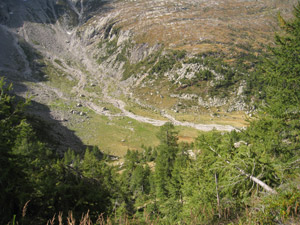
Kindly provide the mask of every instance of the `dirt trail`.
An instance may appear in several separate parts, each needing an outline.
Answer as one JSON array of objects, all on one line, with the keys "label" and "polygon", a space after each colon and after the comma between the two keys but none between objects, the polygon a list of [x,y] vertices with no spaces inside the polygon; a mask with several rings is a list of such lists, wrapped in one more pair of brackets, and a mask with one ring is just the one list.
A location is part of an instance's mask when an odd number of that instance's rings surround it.
[{"label": "dirt trail", "polygon": [[[194,128],[198,130],[205,131],[210,131],[214,129],[222,131],[230,131],[235,130],[235,128],[229,125],[206,124],[197,124],[189,122],[182,122],[175,119],[175,118],[168,114],[164,113],[162,115],[175,125],[178,126],[182,126]],[[167,121],[158,120],[145,117],[134,114],[130,112],[125,109],[126,104],[123,101],[115,99],[108,97],[109,100],[113,105],[121,110],[125,116],[131,118],[140,122],[147,123],[151,124],[155,126],[160,126],[164,125]]]},{"label": "dirt trail", "polygon": [[182,122],[177,120],[173,117],[172,116],[167,114],[163,114],[163,116],[169,119],[174,125],[181,126],[190,127],[194,128],[198,130],[205,131],[210,131],[214,129],[222,131],[230,131],[235,130],[237,129],[229,125],[225,125],[209,124],[197,124],[189,122]]}]

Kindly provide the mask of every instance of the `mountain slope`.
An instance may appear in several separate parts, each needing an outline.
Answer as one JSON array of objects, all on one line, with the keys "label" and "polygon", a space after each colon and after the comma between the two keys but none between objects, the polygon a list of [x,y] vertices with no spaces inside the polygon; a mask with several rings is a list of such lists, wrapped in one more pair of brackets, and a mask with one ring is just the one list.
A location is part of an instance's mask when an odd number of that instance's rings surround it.
[{"label": "mountain slope", "polygon": [[[239,127],[247,125],[243,120],[243,111],[250,110],[244,101],[243,91],[248,71],[251,67],[251,61],[264,50],[264,44],[271,43],[275,25],[277,12],[282,12],[283,16],[289,13],[295,1],[240,1],[236,0],[212,1],[143,1],[57,0],[15,0],[11,1],[5,0],[0,3],[0,74],[14,83],[16,93],[24,97],[28,91],[33,97],[33,101],[49,106],[50,110],[46,117],[43,107],[33,106],[32,113],[49,121],[53,120],[77,133],[85,144],[97,145],[115,153],[116,149],[122,149],[123,153],[129,148],[138,148],[144,141],[141,134],[151,136],[151,143],[158,143],[153,133],[156,127],[144,126],[144,122],[154,125],[160,125],[169,120],[179,125],[205,130],[215,128],[228,131],[234,127],[214,125],[233,125]],[[248,56],[250,61],[245,60],[246,70],[237,70],[236,66],[242,56]],[[114,131],[118,131],[115,137],[108,141],[101,141]],[[182,138],[196,136],[196,131],[192,134],[183,131]],[[64,132],[63,139],[69,139],[68,132]],[[212,125],[202,126],[203,123]],[[227,63],[222,62],[223,57]]]}]

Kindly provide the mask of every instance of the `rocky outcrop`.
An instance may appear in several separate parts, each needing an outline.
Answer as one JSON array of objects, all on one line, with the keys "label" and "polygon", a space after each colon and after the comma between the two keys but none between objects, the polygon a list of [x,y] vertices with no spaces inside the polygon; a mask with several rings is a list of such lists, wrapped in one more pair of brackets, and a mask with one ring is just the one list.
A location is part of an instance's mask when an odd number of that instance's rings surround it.
[{"label": "rocky outcrop", "polygon": [[201,106],[210,108],[211,107],[219,107],[223,106],[227,104],[227,99],[223,98],[216,97],[214,96],[215,97],[210,97],[206,100],[202,100],[204,99],[200,97],[198,99],[198,104]]}]

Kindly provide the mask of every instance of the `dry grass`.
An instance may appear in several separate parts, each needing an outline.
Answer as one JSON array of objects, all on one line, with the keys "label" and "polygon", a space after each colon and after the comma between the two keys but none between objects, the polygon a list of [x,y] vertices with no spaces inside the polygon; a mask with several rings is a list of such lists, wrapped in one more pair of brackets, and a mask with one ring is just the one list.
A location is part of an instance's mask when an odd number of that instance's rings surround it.
[{"label": "dry grass", "polygon": [[[131,219],[129,219],[127,215],[121,216],[118,218],[111,218],[109,217],[105,218],[103,214],[104,213],[99,214],[97,220],[93,221],[90,216],[89,211],[85,214],[83,214],[80,220],[76,221],[74,218],[72,211],[69,211],[68,215],[65,219],[62,212],[59,212],[58,216],[54,215],[53,218],[47,221],[47,225],[55,225],[56,223],[56,218],[57,220],[59,225],[64,225],[63,221],[67,221],[67,225],[107,225],[120,224],[124,225],[135,224],[140,224],[141,222],[140,220],[135,218]],[[150,220],[149,215],[145,215],[145,220],[142,224],[157,224]]]},{"label": "dry grass", "polygon": [[192,113],[174,113],[170,112],[176,119],[180,121],[184,121],[202,124],[211,124],[230,125],[239,128],[248,126],[248,122],[246,120],[246,116],[244,112],[240,111],[236,112],[226,113],[224,112],[216,113],[215,116],[212,116],[213,113],[204,113],[200,114]]},{"label": "dry grass", "polygon": [[298,1],[294,0],[283,1],[279,0],[269,1],[270,0],[254,1],[240,1],[236,0],[210,1],[179,0],[175,1],[165,0],[152,0],[148,1],[144,0],[138,0],[136,1],[119,1],[113,5],[116,11],[120,11],[118,18],[121,27],[125,30],[132,30],[135,35],[135,41],[139,43],[147,43],[151,45],[158,43],[163,43],[166,47],[184,49],[194,52],[198,52],[216,49],[221,49],[230,53],[230,47],[239,43],[247,42],[256,46],[257,42],[266,44],[272,40],[274,30],[277,25],[276,17],[278,10],[285,16],[289,15],[293,5]]},{"label": "dry grass", "polygon": [[134,114],[146,117],[158,120],[163,120],[167,121],[165,120],[167,119],[160,115],[160,113],[156,111],[154,111],[154,109],[149,108],[141,106],[136,103],[127,101],[125,109],[129,111],[130,112],[134,113]]}]

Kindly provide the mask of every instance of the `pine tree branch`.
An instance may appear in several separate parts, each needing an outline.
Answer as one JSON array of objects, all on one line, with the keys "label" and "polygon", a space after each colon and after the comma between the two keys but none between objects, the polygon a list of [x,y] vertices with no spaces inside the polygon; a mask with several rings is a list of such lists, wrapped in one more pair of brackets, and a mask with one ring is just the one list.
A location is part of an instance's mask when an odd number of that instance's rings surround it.
[{"label": "pine tree branch", "polygon": [[[265,190],[270,193],[275,194],[277,194],[277,192],[268,185],[256,177],[251,175],[247,173],[242,169],[237,166],[235,166],[233,167],[237,170],[243,175],[247,177],[254,182],[260,186]],[[209,145],[209,149],[213,152],[220,158],[226,162],[226,163],[230,165],[231,164],[229,160],[223,159],[223,157],[219,154],[210,146]]]}]

